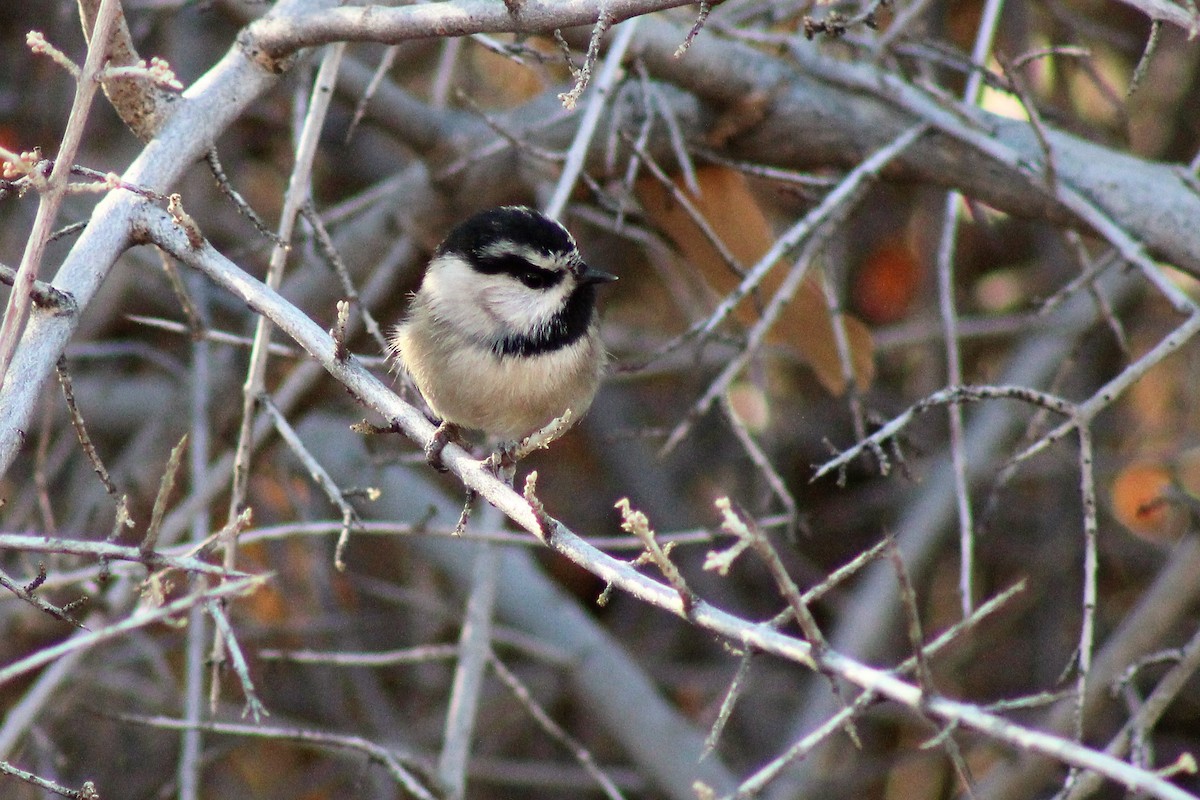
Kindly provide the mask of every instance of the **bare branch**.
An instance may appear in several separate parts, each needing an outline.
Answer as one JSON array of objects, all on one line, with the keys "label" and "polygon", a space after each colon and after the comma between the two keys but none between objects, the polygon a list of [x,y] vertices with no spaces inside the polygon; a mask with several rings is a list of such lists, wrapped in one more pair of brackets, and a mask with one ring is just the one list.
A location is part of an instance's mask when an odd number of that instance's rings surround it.
[{"label": "bare branch", "polygon": [[[476,552],[472,585],[458,644],[459,661],[455,670],[437,774],[452,800],[460,800],[465,796],[467,767],[475,727],[484,671],[491,652],[491,629],[497,586],[497,576],[501,552],[494,545],[482,544]],[[490,521],[498,521],[498,515],[489,508],[487,515]]]},{"label": "bare branch", "polygon": [[0,685],[5,683],[77,650],[87,649],[136,629],[169,619],[199,604],[203,604],[211,600],[244,595],[255,591],[266,579],[256,576],[248,576],[230,580],[211,590],[185,596],[172,602],[138,614],[117,623],[72,637],[59,644],[42,649],[31,655],[11,663],[0,668]]},{"label": "bare branch", "polygon": [[[0,585],[12,592],[14,595],[53,617],[81,629],[85,627],[70,614],[68,610],[58,607],[35,594],[36,590],[46,579],[45,564],[39,561],[39,574],[29,585],[21,586],[0,569]],[[86,596],[82,599],[86,600]]]},{"label": "bare branch", "polygon": [[90,781],[85,782],[80,790],[69,789],[51,781],[47,780],[13,766],[6,761],[0,760],[0,772],[13,776],[40,788],[73,800],[100,800],[100,796],[96,791],[94,784]]},{"label": "bare branch", "polygon": [[67,177],[82,139],[91,104],[99,85],[97,78],[108,58],[108,42],[121,11],[119,0],[102,0],[95,21],[86,60],[78,78],[70,114],[53,168],[47,179],[45,191],[41,195],[35,220],[0,323],[0,388],[15,381],[10,368],[17,345],[29,318],[33,287],[37,278],[45,248],[67,188]]},{"label": "bare branch", "polygon": [[195,723],[163,717],[131,715],[126,714],[118,717],[123,720],[171,730],[183,730],[194,729],[217,734],[284,740],[319,748],[345,749],[361,752],[382,765],[399,786],[420,800],[436,800],[434,796],[403,762],[407,761],[411,764],[418,760],[359,737],[342,735],[313,730],[220,722],[207,722]]},{"label": "bare branch", "polygon": [[[332,339],[318,326],[285,302],[276,293],[246,275],[210,248],[194,251],[186,246],[181,234],[152,209],[147,209],[140,226],[144,234],[265,314],[321,362],[323,366],[364,403],[377,409],[416,442],[428,441],[434,432],[432,424],[353,363],[336,361]],[[821,657],[820,665],[848,681],[907,707],[976,731],[1031,752],[1046,755],[1069,765],[1101,771],[1105,776],[1129,788],[1144,791],[1163,800],[1188,800],[1189,795],[1160,777],[1059,737],[1008,722],[971,704],[940,697],[926,697],[919,688],[887,672],[867,666],[831,650]],[[809,663],[815,656],[809,644],[724,612],[699,599],[689,609],[677,590],[643,576],[630,566],[594,549],[559,522],[549,544],[561,554],[641,600],[688,619],[701,628],[732,639],[741,646],[756,648],[799,663]],[[526,501],[465,452],[452,444],[447,446],[442,456],[447,467],[514,522],[535,535],[541,535],[541,524]]]},{"label": "bare branch", "polygon": [[[57,289],[53,285],[39,281],[35,281],[31,289],[31,298],[33,303],[40,308],[59,314],[72,314],[77,312],[76,305],[70,295]],[[15,284],[17,272],[10,267],[0,264],[0,282],[10,286]]]},{"label": "bare branch", "polygon": [[264,17],[251,25],[247,32],[266,55],[277,59],[301,48],[334,42],[371,41],[391,44],[410,39],[465,35],[477,33],[551,33],[556,29],[595,24],[604,15],[615,24],[634,17],[665,9],[691,4],[692,0],[576,0],[566,3],[549,0],[521,0],[519,14],[511,14],[506,6],[492,4],[482,0],[457,0],[439,6],[421,5],[402,7],[343,7],[291,18],[280,15]]}]

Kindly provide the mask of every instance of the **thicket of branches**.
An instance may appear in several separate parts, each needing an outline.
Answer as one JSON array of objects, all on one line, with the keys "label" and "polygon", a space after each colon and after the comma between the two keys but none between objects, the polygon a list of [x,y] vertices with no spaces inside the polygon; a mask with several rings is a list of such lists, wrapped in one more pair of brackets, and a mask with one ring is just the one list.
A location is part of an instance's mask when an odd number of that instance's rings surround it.
[{"label": "thicket of branches", "polygon": [[[1200,731],[1200,545],[1192,512],[1200,491],[1196,333],[1200,268],[1200,14],[1191,0],[1086,0],[836,3],[482,0],[344,8],[329,0],[258,3],[83,0],[0,7],[0,272],[6,304],[0,336],[0,787],[3,797],[772,797],[1195,797]],[[521,461],[511,486],[474,453],[448,447],[441,477],[421,457],[434,426],[381,354],[432,247],[456,220],[498,203],[529,203],[563,220],[590,262],[621,277],[603,299],[604,335],[615,364],[588,416],[561,439]]]}]

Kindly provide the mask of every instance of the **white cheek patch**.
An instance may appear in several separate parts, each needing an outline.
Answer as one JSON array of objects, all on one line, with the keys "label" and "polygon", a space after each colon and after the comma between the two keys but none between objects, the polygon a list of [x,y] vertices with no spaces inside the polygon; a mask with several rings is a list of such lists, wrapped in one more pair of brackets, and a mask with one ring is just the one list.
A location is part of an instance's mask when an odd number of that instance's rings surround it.
[{"label": "white cheek patch", "polygon": [[[421,291],[428,299],[429,309],[438,320],[470,339],[485,344],[514,336],[533,335],[545,328],[562,308],[575,285],[573,278],[568,274],[556,285],[543,289],[531,289],[508,274],[485,274],[475,271],[460,257],[444,257],[427,271]],[[507,242],[502,252],[511,253],[514,249],[536,266],[553,269],[562,267],[554,260],[529,248],[516,247]]]},{"label": "white cheek patch", "polygon": [[422,289],[427,291],[431,296],[441,300],[456,298],[469,299],[468,293],[473,289],[475,273],[459,258],[453,257],[443,259],[430,266],[423,280]]},{"label": "white cheek patch", "polygon": [[475,272],[458,258],[444,260],[428,271],[423,281],[421,291],[428,299],[430,311],[441,322],[473,339],[486,339],[494,337],[501,321],[482,312],[484,296],[489,288],[482,279],[495,276],[483,276]]},{"label": "white cheek patch", "polygon": [[532,290],[510,278],[498,276],[486,276],[501,278],[480,291],[480,305],[484,312],[502,322],[504,327],[503,336],[515,333],[530,333],[547,324],[563,306],[569,289],[567,280],[546,290]]}]

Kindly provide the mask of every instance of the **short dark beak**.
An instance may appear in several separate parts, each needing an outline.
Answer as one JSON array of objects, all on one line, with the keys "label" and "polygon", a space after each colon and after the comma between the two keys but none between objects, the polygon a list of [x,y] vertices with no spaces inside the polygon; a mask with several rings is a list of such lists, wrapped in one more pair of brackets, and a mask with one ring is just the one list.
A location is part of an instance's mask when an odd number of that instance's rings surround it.
[{"label": "short dark beak", "polygon": [[612,274],[605,271],[601,270],[585,265],[583,270],[579,276],[579,282],[585,284],[606,283],[618,280],[618,276]]}]

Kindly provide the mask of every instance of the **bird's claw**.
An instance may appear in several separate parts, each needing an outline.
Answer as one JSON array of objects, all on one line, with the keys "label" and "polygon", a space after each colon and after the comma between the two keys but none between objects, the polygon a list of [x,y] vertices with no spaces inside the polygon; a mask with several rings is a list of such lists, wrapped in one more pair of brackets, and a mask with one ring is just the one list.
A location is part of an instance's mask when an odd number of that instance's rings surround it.
[{"label": "bird's claw", "polygon": [[439,472],[445,473],[449,471],[442,458],[442,453],[447,444],[453,442],[459,445],[460,441],[458,427],[452,423],[442,422],[436,429],[432,438],[425,448],[425,456],[428,464]]}]

